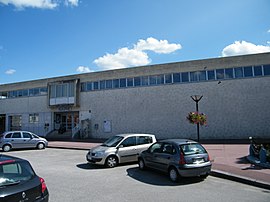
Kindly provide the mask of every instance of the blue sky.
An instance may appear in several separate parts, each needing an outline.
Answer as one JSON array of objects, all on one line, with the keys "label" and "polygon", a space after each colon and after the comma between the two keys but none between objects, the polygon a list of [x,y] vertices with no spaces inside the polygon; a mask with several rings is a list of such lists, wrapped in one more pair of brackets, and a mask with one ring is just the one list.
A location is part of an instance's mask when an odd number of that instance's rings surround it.
[{"label": "blue sky", "polygon": [[128,0],[0,0],[0,84],[10,83],[82,73],[165,63],[248,54],[263,52],[270,52],[270,0],[226,0],[222,1],[212,0]]}]

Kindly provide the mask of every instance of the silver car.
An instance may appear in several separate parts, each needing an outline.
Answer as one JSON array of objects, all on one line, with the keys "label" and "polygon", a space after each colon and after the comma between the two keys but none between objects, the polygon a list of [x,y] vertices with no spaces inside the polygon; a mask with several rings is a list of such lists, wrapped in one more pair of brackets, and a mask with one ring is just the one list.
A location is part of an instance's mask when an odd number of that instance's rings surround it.
[{"label": "silver car", "polygon": [[199,143],[191,140],[183,139],[169,139],[157,142],[151,146],[148,150],[142,152],[138,158],[139,168],[142,170],[146,168],[150,168],[164,172],[169,174],[171,181],[176,182],[181,177],[194,177],[199,176],[205,179],[209,174],[211,170],[211,164],[209,156],[207,152],[203,146]]},{"label": "silver car", "polygon": [[48,146],[48,143],[46,139],[39,136],[31,132],[25,131],[7,131],[9,132],[5,132],[1,135],[0,136],[0,147],[1,147],[3,151],[7,152],[11,150],[11,149],[28,148],[32,148],[43,149]]},{"label": "silver car", "polygon": [[150,145],[156,142],[156,138],[155,135],[149,134],[119,134],[114,136],[113,136],[99,146],[90,149],[86,156],[88,162],[97,164],[104,165],[111,168],[116,166],[120,163],[133,162],[137,161],[139,155],[142,151],[147,149]]}]

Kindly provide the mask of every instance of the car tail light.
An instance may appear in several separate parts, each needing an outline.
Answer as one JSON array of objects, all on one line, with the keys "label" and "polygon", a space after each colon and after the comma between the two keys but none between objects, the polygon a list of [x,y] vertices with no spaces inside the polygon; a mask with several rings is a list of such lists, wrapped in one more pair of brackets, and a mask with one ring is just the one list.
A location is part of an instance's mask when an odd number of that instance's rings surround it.
[{"label": "car tail light", "polygon": [[184,155],[181,151],[180,153],[180,157],[179,164],[181,165],[186,164],[185,157],[184,159]]},{"label": "car tail light", "polygon": [[210,161],[210,156],[208,152],[207,155],[207,161]]},{"label": "car tail light", "polygon": [[47,188],[46,183],[45,185],[45,180],[42,178],[40,178],[40,180],[42,187],[42,193],[44,193]]}]

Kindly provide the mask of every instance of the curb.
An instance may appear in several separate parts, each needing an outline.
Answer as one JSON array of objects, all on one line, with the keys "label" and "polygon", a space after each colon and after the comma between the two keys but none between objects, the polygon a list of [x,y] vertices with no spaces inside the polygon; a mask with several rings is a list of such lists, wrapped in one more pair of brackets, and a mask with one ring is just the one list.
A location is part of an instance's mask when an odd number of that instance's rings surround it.
[{"label": "curb", "polygon": [[210,175],[216,177],[222,178],[234,181],[246,184],[258,187],[270,190],[270,184],[266,182],[260,181],[258,181],[254,179],[241,176],[226,172],[218,170],[213,170],[212,168]]},{"label": "curb", "polygon": [[47,146],[47,148],[62,149],[67,149],[71,150],[69,149],[78,150],[83,150],[87,151],[91,148],[84,148],[72,147],[68,147],[54,146]]}]

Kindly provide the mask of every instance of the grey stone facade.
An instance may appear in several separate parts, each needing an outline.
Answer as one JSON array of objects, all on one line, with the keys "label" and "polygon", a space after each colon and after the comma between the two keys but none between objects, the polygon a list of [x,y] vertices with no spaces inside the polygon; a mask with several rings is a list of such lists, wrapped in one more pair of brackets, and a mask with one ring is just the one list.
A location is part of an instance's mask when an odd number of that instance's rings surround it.
[{"label": "grey stone facade", "polygon": [[[17,115],[22,115],[22,129],[28,129],[44,136],[55,129],[54,125],[55,113],[63,113],[69,111],[78,112],[80,124],[87,119],[88,128],[86,137],[93,138],[106,138],[118,133],[153,133],[159,138],[186,138],[197,139],[196,126],[189,123],[186,119],[188,113],[195,110],[195,102],[191,99],[190,95],[204,95],[199,104],[199,111],[205,113],[208,118],[207,125],[200,127],[200,139],[247,139],[250,135],[270,139],[270,126],[269,122],[270,106],[270,75],[264,75],[239,78],[207,80],[202,82],[172,83],[157,85],[86,91],[82,92],[78,90],[78,105],[65,108],[48,106],[49,94],[29,97],[21,97],[0,99],[0,115],[6,115],[6,129],[10,128],[8,116]],[[153,75],[170,74],[178,72],[208,71],[219,69],[263,65],[270,65],[270,53],[201,60],[164,64],[115,70],[75,75],[9,84],[0,85],[0,92],[16,91],[22,88],[47,87],[49,83],[77,79],[80,83],[123,78],[132,78],[147,75]],[[29,115],[33,113],[39,113],[39,119],[37,123],[29,123]],[[49,127],[44,127],[44,123],[49,123]]]}]

